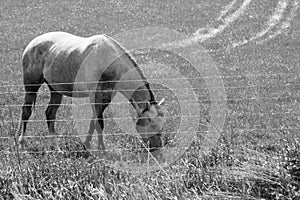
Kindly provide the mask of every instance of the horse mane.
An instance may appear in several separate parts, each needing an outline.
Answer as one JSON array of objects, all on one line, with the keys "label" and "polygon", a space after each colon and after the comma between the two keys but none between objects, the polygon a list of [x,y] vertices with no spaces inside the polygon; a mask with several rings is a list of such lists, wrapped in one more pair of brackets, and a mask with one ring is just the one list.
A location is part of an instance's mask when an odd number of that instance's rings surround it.
[{"label": "horse mane", "polygon": [[128,50],[122,45],[114,39],[109,36],[104,34],[104,36],[108,38],[114,42],[123,52],[124,50],[124,56],[125,54],[130,61],[131,61],[141,77],[145,83],[145,85],[148,90],[150,94],[150,102],[151,104],[155,104],[156,102],[153,94],[150,88],[150,85],[136,61]]}]

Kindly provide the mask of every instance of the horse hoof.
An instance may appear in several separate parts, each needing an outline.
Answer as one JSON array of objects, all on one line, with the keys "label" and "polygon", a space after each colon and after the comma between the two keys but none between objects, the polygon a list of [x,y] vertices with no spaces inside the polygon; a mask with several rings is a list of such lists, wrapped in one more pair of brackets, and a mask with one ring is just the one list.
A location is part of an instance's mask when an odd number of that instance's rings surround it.
[{"label": "horse hoof", "polygon": [[101,159],[101,158],[105,158],[106,154],[107,153],[103,150],[101,150],[95,153],[96,158],[97,157]]},{"label": "horse hoof", "polygon": [[22,140],[22,142],[20,142],[14,146],[14,149],[18,151],[25,151],[25,144]]},{"label": "horse hoof", "polygon": [[82,142],[84,150],[89,150],[90,148],[90,143],[85,141],[83,144]]}]

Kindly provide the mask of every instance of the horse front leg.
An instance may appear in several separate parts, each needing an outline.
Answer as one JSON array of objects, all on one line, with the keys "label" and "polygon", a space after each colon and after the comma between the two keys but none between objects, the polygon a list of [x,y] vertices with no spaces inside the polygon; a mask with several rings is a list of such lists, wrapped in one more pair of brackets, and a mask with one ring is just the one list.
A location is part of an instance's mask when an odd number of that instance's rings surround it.
[{"label": "horse front leg", "polygon": [[93,134],[96,128],[98,141],[97,144],[97,148],[98,152],[100,149],[101,151],[105,149],[103,138],[102,131],[104,127],[103,116],[102,117],[103,108],[103,104],[97,104],[96,105],[94,96],[91,95],[90,100],[91,105],[93,113],[93,116],[91,121],[90,121],[88,133],[87,134],[84,143],[83,143],[86,149],[89,150],[93,151],[96,149],[91,149],[91,142],[93,138]]},{"label": "horse front leg", "polygon": [[[102,93],[104,92],[98,92],[94,93],[90,93],[90,102],[92,107],[93,113],[93,119],[91,120],[89,130],[84,143],[85,146],[88,150],[93,151],[99,152],[99,156],[102,156],[104,152],[105,148],[103,137],[104,122],[103,119],[103,113],[109,104],[111,100],[112,93],[110,92]],[[98,141],[97,144],[97,149],[91,149],[91,141],[93,138],[93,133],[96,128]]]},{"label": "horse front leg", "polygon": [[101,97],[98,93],[99,96],[96,95],[96,100],[101,103],[96,103],[95,106],[95,111],[97,118],[95,123],[95,127],[97,131],[98,140],[97,147],[98,151],[102,152],[106,149],[105,148],[103,137],[104,123],[103,114],[105,110],[111,101],[110,94],[108,98],[102,94]]},{"label": "horse front leg", "polygon": [[[87,151],[88,150],[97,152],[99,151],[101,152],[105,150],[105,148],[104,144],[102,131],[104,127],[103,117],[98,118],[94,117],[93,118],[90,122],[88,133],[85,139],[84,144],[84,145]],[[97,132],[97,138],[98,140],[97,145],[97,149],[92,149],[91,146],[91,141],[93,137],[93,135],[95,128]]]},{"label": "horse front leg", "polygon": [[85,148],[87,149],[85,150],[89,150],[91,145],[91,142],[95,128],[96,118],[94,115],[91,121],[90,121],[88,133],[87,133],[84,143],[83,143]]}]

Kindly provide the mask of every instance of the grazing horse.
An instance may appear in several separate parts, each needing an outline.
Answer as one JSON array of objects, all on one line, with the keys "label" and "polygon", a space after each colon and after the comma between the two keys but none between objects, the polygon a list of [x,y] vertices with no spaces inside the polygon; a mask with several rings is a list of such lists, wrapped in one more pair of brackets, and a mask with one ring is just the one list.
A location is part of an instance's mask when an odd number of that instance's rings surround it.
[{"label": "grazing horse", "polygon": [[[137,64],[130,54],[117,41],[106,35],[97,35],[85,38],[76,36],[65,32],[51,32],[39,36],[35,38],[27,45],[22,56],[23,77],[25,92],[25,101],[23,107],[17,136],[21,148],[24,148],[24,137],[26,130],[26,124],[32,113],[32,108],[35,104],[38,90],[44,82],[48,85],[51,94],[50,101],[45,113],[49,132],[50,135],[56,136],[54,125],[57,111],[61,103],[63,95],[76,98],[89,97],[93,112],[88,131],[84,144],[88,150],[95,128],[98,133],[98,150],[105,150],[103,139],[102,131],[104,127],[103,117],[103,113],[105,109],[109,104],[116,93],[119,92],[126,97],[137,112],[136,128],[145,142],[149,142],[150,150],[162,147],[161,132],[164,127],[165,122],[163,113],[160,104],[156,101],[148,83]],[[54,138],[55,149],[60,150],[55,137]]]}]

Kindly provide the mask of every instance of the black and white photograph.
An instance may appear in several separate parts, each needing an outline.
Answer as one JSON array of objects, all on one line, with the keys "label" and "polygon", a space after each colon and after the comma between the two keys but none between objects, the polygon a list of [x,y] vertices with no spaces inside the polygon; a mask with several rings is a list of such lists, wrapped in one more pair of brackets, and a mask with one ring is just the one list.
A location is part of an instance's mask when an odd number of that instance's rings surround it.
[{"label": "black and white photograph", "polygon": [[0,200],[206,200],[296,200],[300,198],[300,0],[87,0],[0,0]]}]

